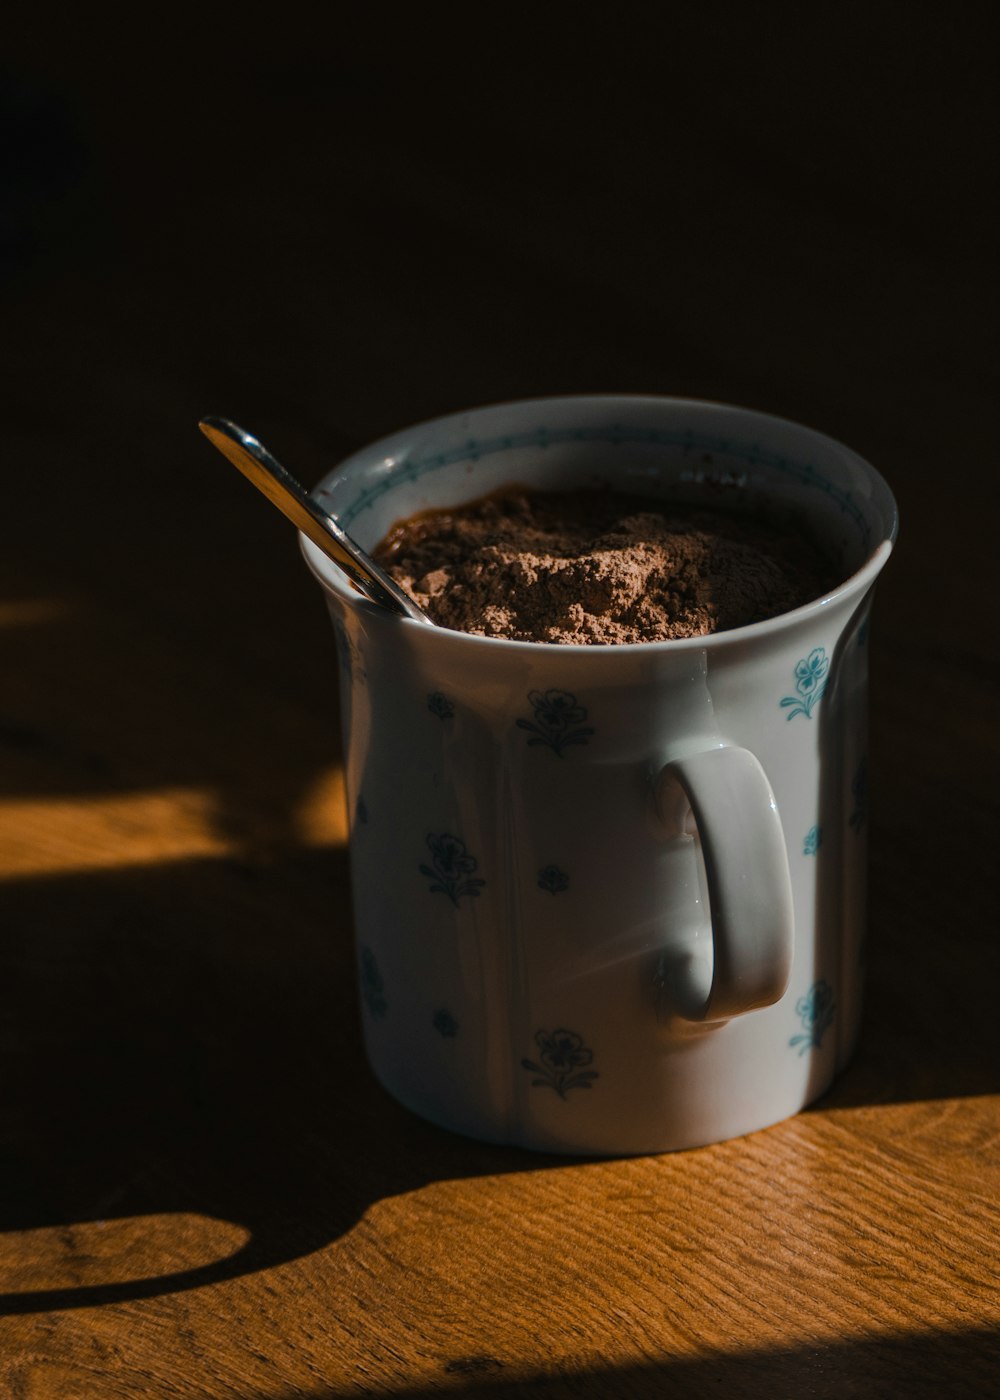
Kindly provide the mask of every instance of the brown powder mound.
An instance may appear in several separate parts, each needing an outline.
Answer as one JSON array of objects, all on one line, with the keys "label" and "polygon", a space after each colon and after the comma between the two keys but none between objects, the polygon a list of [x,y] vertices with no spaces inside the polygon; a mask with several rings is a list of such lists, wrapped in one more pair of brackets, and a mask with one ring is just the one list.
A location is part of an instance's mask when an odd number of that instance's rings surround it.
[{"label": "brown powder mound", "polygon": [[448,512],[430,512],[398,525],[376,549],[375,557],[439,626],[478,635],[561,644],[626,644],[704,635],[772,617],[822,595],[834,582],[815,545],[763,523],[715,512],[693,511],[612,492],[544,493],[519,490],[499,494]]}]

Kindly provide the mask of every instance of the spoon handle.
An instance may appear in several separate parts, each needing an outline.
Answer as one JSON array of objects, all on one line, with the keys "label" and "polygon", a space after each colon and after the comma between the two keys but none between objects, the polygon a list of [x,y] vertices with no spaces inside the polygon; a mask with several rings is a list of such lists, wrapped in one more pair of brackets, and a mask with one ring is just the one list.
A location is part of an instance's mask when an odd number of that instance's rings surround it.
[{"label": "spoon handle", "polygon": [[341,568],[355,586],[370,600],[417,621],[429,624],[429,620],[394,580],[366,555],[337,522],[318,504],[257,439],[231,421],[216,417],[200,419],[199,427],[212,444],[234,465],[304,534]]}]

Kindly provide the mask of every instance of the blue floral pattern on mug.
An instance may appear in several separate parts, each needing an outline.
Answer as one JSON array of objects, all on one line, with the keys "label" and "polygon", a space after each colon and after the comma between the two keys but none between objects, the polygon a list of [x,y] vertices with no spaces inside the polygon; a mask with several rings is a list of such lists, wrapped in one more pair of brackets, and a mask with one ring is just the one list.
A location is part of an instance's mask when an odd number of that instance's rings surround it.
[{"label": "blue floral pattern on mug", "polygon": [[813,984],[805,995],[799,998],[795,1009],[803,1027],[803,1033],[793,1036],[789,1041],[790,1047],[798,1047],[800,1056],[812,1048],[820,1048],[824,1034],[833,1022],[836,1005],[832,988],[824,979]]},{"label": "blue floral pattern on mug", "polygon": [[445,1008],[440,1008],[434,1014],[432,1020],[433,1027],[445,1038],[454,1038],[458,1032],[458,1024],[453,1015]]},{"label": "blue floral pattern on mug", "polygon": [[427,705],[429,710],[443,720],[451,719],[454,715],[454,704],[439,691],[428,695]]},{"label": "blue floral pattern on mug", "polygon": [[815,824],[806,834],[803,844],[803,855],[810,856],[816,855],[822,843],[822,828]]},{"label": "blue floral pattern on mug", "polygon": [[826,679],[829,669],[829,660],[823,647],[815,647],[807,657],[799,661],[794,668],[797,695],[784,697],[779,703],[782,708],[788,708],[789,712],[786,718],[790,720],[800,713],[811,719],[813,710],[822,697],[826,687]]},{"label": "blue floral pattern on mug", "polygon": [[536,690],[529,692],[528,699],[533,709],[533,720],[517,718],[516,726],[530,732],[529,746],[539,745],[546,746],[561,757],[566,746],[573,744],[586,744],[595,731],[593,727],[586,726],[587,711],[572,692],[552,688],[543,692]]},{"label": "blue floral pattern on mug", "polygon": [[539,871],[537,881],[538,887],[554,895],[567,890],[569,886],[569,878],[567,874],[554,864],[550,864]]},{"label": "blue floral pattern on mug", "polygon": [[541,1065],[525,1057],[521,1062],[523,1068],[538,1076],[532,1080],[532,1086],[551,1088],[564,1100],[569,1090],[575,1088],[590,1088],[599,1073],[587,1068],[593,1061],[592,1051],[586,1047],[580,1035],[563,1027],[550,1033],[544,1030],[536,1031],[535,1040],[539,1049]]},{"label": "blue floral pattern on mug", "polygon": [[858,764],[852,784],[852,794],[854,801],[854,806],[849,819],[849,825],[859,836],[866,819],[868,807],[868,769],[866,757],[862,757]]},{"label": "blue floral pattern on mug", "polygon": [[477,859],[467,851],[464,841],[454,835],[443,833],[439,835],[428,834],[426,841],[432,857],[432,867],[422,863],[419,867],[420,873],[431,880],[430,892],[443,892],[457,908],[459,899],[464,896],[478,897],[481,889],[486,883],[483,878],[472,876],[477,867]]},{"label": "blue floral pattern on mug", "polygon": [[374,953],[365,945],[360,948],[360,987],[363,1000],[373,1018],[382,1020],[387,1010],[387,1002],[385,998],[383,980]]}]

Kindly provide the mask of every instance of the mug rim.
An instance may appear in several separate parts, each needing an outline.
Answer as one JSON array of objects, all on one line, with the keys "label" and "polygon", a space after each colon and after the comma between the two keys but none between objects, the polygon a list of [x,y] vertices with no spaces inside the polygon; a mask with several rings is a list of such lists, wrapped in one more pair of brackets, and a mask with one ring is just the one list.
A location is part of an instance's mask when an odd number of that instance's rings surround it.
[{"label": "mug rim", "polygon": [[633,405],[722,410],[800,433],[839,451],[864,471],[875,491],[882,497],[886,522],[882,537],[861,566],[820,597],[770,618],[699,636],[633,643],[577,644],[532,641],[484,636],[434,625],[429,629],[421,622],[395,613],[361,595],[328,557],[300,531],[298,543],[308,568],[324,589],[365,616],[458,639],[453,644],[513,649],[519,654],[614,653],[632,656],[670,653],[721,646],[772,636],[803,622],[814,620],[852,595],[864,595],[874,583],[889,558],[898,535],[899,511],[893,492],[880,472],[845,443],[791,419],[718,400],[649,394],[578,393],[569,395],[539,396],[483,404],[414,422],[361,446],[325,474],[313,491],[318,492],[347,467],[385,460],[388,450],[407,436],[490,412],[581,403],[622,407]]}]

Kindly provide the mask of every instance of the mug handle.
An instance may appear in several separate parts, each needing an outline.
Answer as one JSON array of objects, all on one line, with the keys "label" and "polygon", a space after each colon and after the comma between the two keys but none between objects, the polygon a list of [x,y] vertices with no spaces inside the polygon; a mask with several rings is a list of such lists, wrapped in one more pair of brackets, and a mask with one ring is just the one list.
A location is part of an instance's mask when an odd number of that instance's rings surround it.
[{"label": "mug handle", "polygon": [[691,807],[698,830],[707,881],[712,933],[713,964],[711,986],[701,1008],[688,1006],[682,1014],[691,1021],[718,1021],[775,1003],[784,993],[790,976],[794,927],[791,883],[786,845],[775,799],[763,767],[754,755],[744,748],[724,746],[695,753],[669,762],[660,773],[659,791],[669,778],[679,783]]}]

